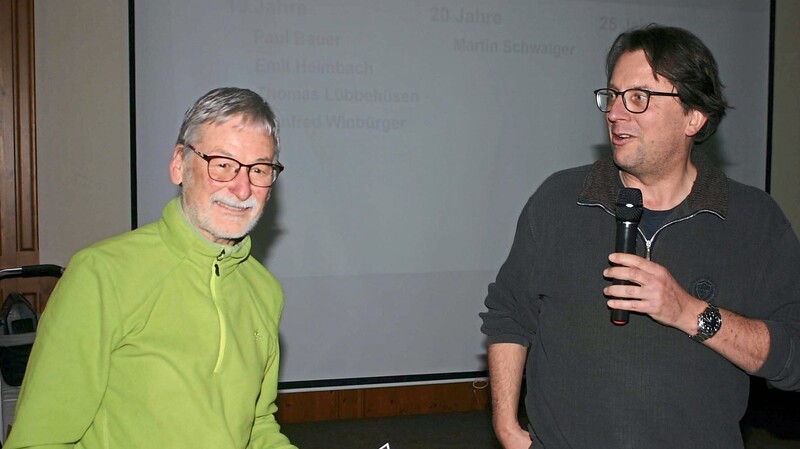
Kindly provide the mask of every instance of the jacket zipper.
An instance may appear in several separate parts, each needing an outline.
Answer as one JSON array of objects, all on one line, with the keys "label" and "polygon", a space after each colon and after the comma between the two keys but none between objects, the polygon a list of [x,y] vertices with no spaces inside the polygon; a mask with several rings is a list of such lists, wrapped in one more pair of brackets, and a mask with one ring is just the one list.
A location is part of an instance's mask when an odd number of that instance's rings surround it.
[{"label": "jacket zipper", "polygon": [[222,312],[219,303],[219,299],[217,295],[218,280],[220,276],[220,271],[219,262],[225,257],[225,251],[224,248],[216,258],[213,265],[213,272],[210,283],[210,289],[213,302],[216,308],[218,319],[220,336],[219,337],[219,344],[218,357],[213,372],[218,372],[221,367],[223,361],[226,342],[226,327]]},{"label": "jacket zipper", "polygon": [[702,213],[711,213],[723,219],[723,217],[714,211],[706,209],[701,209],[685,217],[674,220],[664,224],[655,231],[650,239],[648,240],[641,231],[637,229],[639,233],[642,237],[645,243],[646,250],[645,255],[645,259],[649,261],[652,260],[651,255],[652,245],[656,237],[660,231],[673,224],[691,219],[698,215]]},{"label": "jacket zipper", "polygon": [[[706,209],[701,209],[685,217],[674,220],[664,224],[655,231],[649,240],[645,237],[641,230],[637,228],[637,233],[641,236],[645,243],[645,259],[649,261],[652,260],[652,245],[656,237],[660,231],[669,226],[676,223],[688,220],[702,213],[711,213],[724,220],[724,217],[712,210]],[[583,206],[596,206],[600,207],[611,216],[616,218],[615,213],[603,205],[598,203],[585,203],[579,202],[576,204]]]}]

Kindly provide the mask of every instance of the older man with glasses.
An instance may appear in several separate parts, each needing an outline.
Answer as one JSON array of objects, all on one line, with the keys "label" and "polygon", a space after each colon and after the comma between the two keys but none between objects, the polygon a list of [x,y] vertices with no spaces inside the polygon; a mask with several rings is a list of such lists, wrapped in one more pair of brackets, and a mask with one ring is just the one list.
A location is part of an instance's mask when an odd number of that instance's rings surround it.
[{"label": "older man with glasses", "polygon": [[182,189],[179,197],[166,204],[160,221],[95,244],[74,255],[45,309],[20,396],[17,414],[6,448],[217,448],[294,449],[275,421],[279,359],[278,330],[284,298],[279,283],[250,253],[250,232],[260,217],[280,172],[278,126],[270,106],[254,91],[236,88],[219,88],[204,95],[186,112],[169,168],[171,180]]},{"label": "older man with glasses", "polygon": [[[521,212],[511,252],[488,291],[482,329],[487,336],[494,428],[505,449],[628,448],[743,448],[739,422],[748,406],[749,376],[758,376],[780,389],[800,390],[800,243],[786,218],[767,193],[731,180],[694,146],[713,135],[727,108],[715,60],[706,46],[694,35],[683,29],[653,25],[620,34],[607,55],[607,86],[594,92],[597,106],[604,114],[613,155],[592,165],[558,172],[543,183]],[[618,219],[633,221],[616,202],[630,191],[638,192],[640,219],[635,235],[637,254],[615,253],[615,225]],[[528,430],[521,428],[517,415],[523,375],[526,381]],[[609,310],[627,313],[627,319],[609,319]]]}]

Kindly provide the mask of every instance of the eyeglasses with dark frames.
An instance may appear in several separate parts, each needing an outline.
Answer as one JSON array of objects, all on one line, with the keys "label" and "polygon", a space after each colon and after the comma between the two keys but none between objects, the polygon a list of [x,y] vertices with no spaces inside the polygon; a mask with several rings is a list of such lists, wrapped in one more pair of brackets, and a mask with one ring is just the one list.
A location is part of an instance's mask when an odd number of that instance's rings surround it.
[{"label": "eyeglasses with dark frames", "polygon": [[251,164],[244,164],[235,159],[229,157],[216,155],[207,155],[197,150],[191,145],[186,144],[185,146],[198,156],[207,162],[208,174],[211,179],[220,182],[230,182],[236,177],[241,168],[245,168],[247,170],[249,182],[256,187],[271,187],[277,179],[279,174],[284,170],[284,166],[279,163],[262,162]]},{"label": "eyeglasses with dark frames", "polygon": [[594,91],[596,98],[596,104],[600,111],[606,113],[610,111],[613,104],[617,97],[621,97],[625,107],[629,112],[638,114],[646,111],[649,106],[651,96],[658,96],[679,97],[679,94],[674,92],[662,92],[654,91],[638,88],[632,88],[621,91],[611,88],[602,88]]}]

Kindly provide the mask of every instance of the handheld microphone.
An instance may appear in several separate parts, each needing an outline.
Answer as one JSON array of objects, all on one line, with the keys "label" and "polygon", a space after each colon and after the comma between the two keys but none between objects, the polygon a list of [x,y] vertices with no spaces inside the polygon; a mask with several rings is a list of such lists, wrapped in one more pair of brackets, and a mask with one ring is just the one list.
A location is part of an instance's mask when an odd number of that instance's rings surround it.
[{"label": "handheld microphone", "polygon": [[[642,194],[639,189],[631,188],[622,188],[618,195],[615,212],[616,216],[616,235],[615,252],[619,253],[636,254],[636,243],[639,223],[643,212],[643,203]],[[629,315],[629,311],[625,310],[611,309],[610,314],[611,322],[617,325],[625,325],[628,321]],[[612,285],[634,285],[632,282],[616,279],[612,281]]]}]

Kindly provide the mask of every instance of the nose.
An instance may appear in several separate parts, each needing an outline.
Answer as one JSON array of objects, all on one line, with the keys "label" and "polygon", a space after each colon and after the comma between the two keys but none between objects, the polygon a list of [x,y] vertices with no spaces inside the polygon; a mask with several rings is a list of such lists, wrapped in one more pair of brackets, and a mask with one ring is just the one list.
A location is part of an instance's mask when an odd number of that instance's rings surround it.
[{"label": "nose", "polygon": [[607,120],[610,122],[614,122],[628,117],[630,113],[624,105],[622,96],[617,96],[610,104],[609,112],[607,112]]},{"label": "nose", "polygon": [[237,173],[235,177],[228,184],[228,190],[232,193],[239,199],[243,201],[250,197],[252,194],[252,186],[249,179],[249,174],[246,168],[242,167]]}]

